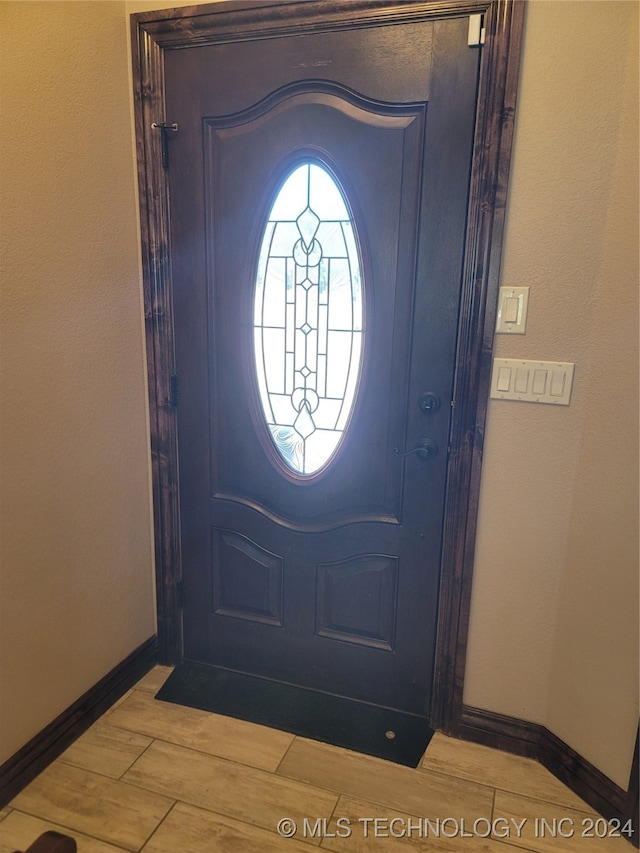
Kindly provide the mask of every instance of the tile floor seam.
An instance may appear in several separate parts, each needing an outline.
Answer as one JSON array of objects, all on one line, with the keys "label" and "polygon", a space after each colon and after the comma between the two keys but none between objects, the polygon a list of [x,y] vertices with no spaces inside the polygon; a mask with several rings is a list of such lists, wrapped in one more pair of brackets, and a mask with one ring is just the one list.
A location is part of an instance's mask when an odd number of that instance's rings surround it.
[{"label": "tile floor seam", "polygon": [[115,777],[95,769],[92,767],[88,768],[84,765],[75,763],[75,762],[60,756],[54,763],[60,763],[74,768],[80,770],[82,770],[112,781],[120,781],[120,777]]},{"label": "tile floor seam", "polygon": [[[175,800],[176,798],[169,795],[159,793],[151,789],[144,788],[143,786],[135,784],[130,781],[123,778],[117,779],[105,775],[95,770],[68,764],[67,762],[60,762],[90,776],[97,777],[108,782],[139,790],[144,790],[156,796],[161,796],[169,800]],[[53,767],[59,762],[59,758],[45,769],[46,770]],[[11,806],[13,810],[19,811],[23,811],[22,807]],[[30,787],[26,786],[22,791],[16,794],[16,798]],[[36,777],[37,780],[42,774]],[[36,814],[31,816],[37,817]]]},{"label": "tile floor seam", "polygon": [[439,771],[431,770],[427,770],[422,773],[438,777],[453,779],[483,788],[491,790],[495,790],[495,786],[482,782],[478,782],[461,777],[454,774],[449,774]]},{"label": "tile floor seam", "polygon": [[[447,773],[441,770],[433,770],[421,767],[420,769],[432,773],[436,773],[446,777],[458,779],[462,781],[493,788],[495,792],[507,793],[526,798],[570,809],[591,815],[592,814],[599,814],[586,803],[582,807],[578,804],[570,805],[566,803],[544,798],[518,789],[514,787],[507,788],[487,782],[484,782],[466,775],[460,775],[456,773]],[[560,783],[572,794],[577,797],[564,783]],[[560,781],[550,773],[552,780],[556,782]]]},{"label": "tile floor seam", "polygon": [[431,774],[453,779],[475,785],[495,790],[496,786],[490,782],[480,780],[466,775],[462,775],[456,772],[449,772],[439,769],[425,768],[420,765],[414,769],[422,775],[427,774]]},{"label": "tile floor seam", "polygon": [[284,774],[279,774],[279,770],[282,764],[298,739],[298,736],[294,735],[291,740],[288,746],[273,772],[274,775],[282,775]]},{"label": "tile floor seam", "polygon": [[[351,798],[367,805],[382,809],[387,809],[399,813],[404,817],[415,818],[418,820],[424,820],[426,815],[414,812],[407,808],[403,808],[365,796],[341,790],[338,794],[338,802],[344,797]],[[446,818],[430,818],[433,820],[443,820]],[[310,783],[303,782],[300,784],[308,785],[311,787]],[[338,804],[337,802],[334,811]],[[328,792],[333,793],[333,791]]]},{"label": "tile floor seam", "polygon": [[138,853],[140,853],[149,842],[153,836],[167,819],[174,810],[179,801],[176,798],[173,803],[165,815],[161,819],[158,823],[150,833],[142,844],[138,849]]},{"label": "tile floor seam", "polygon": [[[330,826],[339,804],[343,794],[339,794],[334,805],[330,815],[328,816],[326,826]],[[317,847],[322,848],[327,837],[323,837],[320,843]]]},{"label": "tile floor seam", "polygon": [[[436,776],[441,776],[447,779],[456,779],[460,782],[467,782],[471,785],[476,785],[481,788],[488,788],[495,793],[495,791],[500,790],[499,786],[495,785],[490,782],[482,782],[478,779],[472,779],[468,776],[461,776],[456,773],[447,773],[443,770],[432,770],[424,768],[415,768],[420,770],[421,773],[427,773]],[[518,793],[515,791],[511,792],[507,789],[506,793]],[[518,796],[527,796],[526,794]]]},{"label": "tile floor seam", "polygon": [[78,769],[83,770],[113,781],[121,781],[124,775],[151,745],[151,742],[145,746],[143,751],[140,755],[136,756],[120,775],[115,776],[94,768],[93,762],[88,768],[85,764],[78,763],[71,759],[64,757],[64,753],[59,756],[52,764],[58,762]]},{"label": "tile floor seam", "polygon": [[536,853],[529,847],[523,847],[519,844],[515,843],[510,839],[509,841],[491,836],[491,840],[495,843],[499,843],[502,844],[507,852],[512,851],[518,851],[518,853]]},{"label": "tile floor seam", "polygon": [[[555,804],[580,811],[586,811],[589,815],[596,812],[585,803],[583,807],[578,804],[572,805],[551,799],[545,799],[544,796],[522,790],[518,786],[504,787],[500,784],[485,782],[466,776],[459,775],[453,773],[449,774],[439,770],[428,772],[439,773],[444,776],[450,776],[459,780],[483,786],[490,787],[497,791],[504,793],[510,793],[515,795],[547,802],[551,805]],[[569,793],[577,797],[567,786],[564,786]],[[555,781],[560,781],[553,777],[551,778]]]},{"label": "tile floor seam", "polygon": [[576,805],[566,805],[568,804],[548,800],[511,790],[497,787],[494,793],[498,793],[510,795],[554,808],[577,812],[589,816],[596,815],[600,817],[599,813],[592,809],[590,811],[587,803],[584,808]]},{"label": "tile floor seam", "polygon": [[137,756],[118,778],[117,781],[125,782],[124,777],[134,766],[145,754],[155,742],[156,739],[150,738],[150,743],[146,745],[142,752]]},{"label": "tile floor seam", "polygon": [[130,688],[111,705],[106,710],[98,719],[104,721],[123,703],[135,692],[136,688]]},{"label": "tile floor seam", "polygon": [[455,772],[448,772],[443,770],[430,768],[426,768],[419,766],[416,768],[412,768],[421,775],[428,774],[438,774],[442,776],[448,777],[476,784],[483,785],[487,787],[493,787],[492,785],[469,777],[460,775]]},{"label": "tile floor seam", "polygon": [[218,753],[209,752],[197,748],[192,745],[188,746],[181,742],[166,739],[162,737],[154,736],[141,729],[129,728],[119,725],[113,723],[109,723],[110,726],[124,732],[137,734],[151,739],[152,743],[148,744],[144,751],[125,772],[125,774],[154,742],[162,743],[175,746],[193,751],[205,756],[209,756],[230,762],[239,766],[252,768],[275,775],[280,765],[291,748],[295,739],[295,735],[288,745],[283,755],[279,760],[277,766],[273,769],[268,769],[262,766],[254,764],[247,764],[239,760],[227,757]]},{"label": "tile floor seam", "polygon": [[[151,788],[140,782],[134,780],[122,779],[124,783],[143,791],[175,800],[174,804],[169,811],[178,803],[204,811],[222,818],[235,821],[249,827],[256,828],[273,833],[275,837],[280,838],[276,828],[270,829],[259,823],[253,823],[234,813],[212,808],[199,802],[186,799]],[[322,788],[307,782],[303,782],[283,776],[278,777],[284,781],[292,781],[313,793],[323,793],[331,795],[335,800],[332,807],[332,813],[340,800],[341,792],[330,789]],[[270,776],[276,775],[271,772],[250,765],[246,765],[206,753],[180,746],[179,748],[190,751],[208,758],[214,758],[243,770],[248,770],[266,774]],[[160,743],[165,743],[172,747],[177,745],[156,739]],[[316,849],[320,846],[309,842],[305,842]],[[151,743],[147,748],[151,747]]]},{"label": "tile floor seam", "polygon": [[[224,820],[231,821],[251,829],[256,829],[270,834],[275,838],[282,839],[283,837],[278,832],[276,827],[270,829],[258,823],[253,823],[240,817],[199,804],[195,804],[187,800],[183,800],[178,798],[170,810],[161,821],[162,824],[174,809],[176,805],[181,805],[189,808],[196,809]],[[305,843],[311,848],[316,850],[321,846],[309,841],[304,837],[301,839],[296,836],[297,843]],[[145,845],[148,844],[152,837],[159,828],[159,824],[149,838],[145,841]],[[339,796],[333,810],[335,810],[339,801]],[[144,848],[143,846],[138,853],[142,853]]]},{"label": "tile floor seam", "polygon": [[[324,791],[331,794],[336,794],[339,800],[341,796],[351,796],[357,799],[365,800],[364,798],[346,791],[335,788],[319,787],[305,780],[300,779],[293,776],[289,776],[281,773],[277,773],[280,778],[290,780],[314,789]],[[385,808],[395,808],[386,803],[384,803],[371,800],[366,800],[366,802]]]},{"label": "tile floor seam", "polygon": [[[237,815],[214,809],[199,803],[197,804],[187,800],[183,800],[178,798],[177,802],[183,805],[198,809],[206,812],[226,819],[235,821],[249,827],[261,829],[271,833],[277,837],[281,837],[277,831],[277,824],[272,830],[258,823],[253,823]],[[333,814],[340,800],[341,795],[337,794],[335,802],[330,813]],[[311,842],[305,842],[317,849],[318,845]],[[307,784],[307,787],[315,791],[319,789]]]},{"label": "tile floor seam", "polygon": [[139,690],[135,687],[133,687],[122,696],[100,717],[95,722],[101,721],[114,728],[124,732],[132,732],[135,734],[142,734],[135,729],[127,729],[109,721],[109,717],[112,717],[120,708],[125,702],[137,693],[142,693],[146,695],[149,691],[145,690]]},{"label": "tile floor seam", "polygon": [[[314,791],[325,792],[331,794],[341,793],[336,791],[336,789],[321,787],[305,780],[300,780],[293,777],[282,774],[249,764],[246,764],[226,757],[205,752],[197,749],[161,739],[162,738],[155,738],[154,743],[162,744],[195,753],[206,758],[212,758],[238,768],[263,773],[269,776],[273,776],[277,775],[279,779],[292,781],[306,786]],[[131,770],[142,756],[142,754],[131,766],[126,772],[125,775]],[[145,752],[153,745],[151,744],[145,750]],[[143,787],[137,784],[136,787]]]},{"label": "tile floor seam", "polygon": [[[125,732],[143,735],[148,737],[152,737],[150,735],[146,735],[138,729],[133,728],[129,728],[121,724],[110,722],[107,724],[111,726]],[[124,704],[125,697],[123,697],[116,705],[112,706],[106,714],[98,719],[107,722],[106,717],[111,716],[115,711],[119,710],[121,704]],[[140,690],[133,688],[126,696],[127,699],[133,697],[137,692],[147,696],[151,691]]]}]

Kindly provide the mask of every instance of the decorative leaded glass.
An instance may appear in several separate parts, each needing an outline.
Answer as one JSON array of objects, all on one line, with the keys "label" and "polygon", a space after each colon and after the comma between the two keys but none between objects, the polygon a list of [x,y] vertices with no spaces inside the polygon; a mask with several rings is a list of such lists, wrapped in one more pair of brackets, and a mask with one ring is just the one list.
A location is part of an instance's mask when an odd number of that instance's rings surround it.
[{"label": "decorative leaded glass", "polygon": [[286,464],[296,473],[310,476],[325,466],[337,449],[353,407],[360,369],[363,327],[363,306],[360,268],[353,223],[342,191],[329,171],[318,163],[309,162],[297,167],[284,181],[274,201],[264,230],[257,267],[254,312],[255,363],[259,392],[264,415],[276,449]]}]

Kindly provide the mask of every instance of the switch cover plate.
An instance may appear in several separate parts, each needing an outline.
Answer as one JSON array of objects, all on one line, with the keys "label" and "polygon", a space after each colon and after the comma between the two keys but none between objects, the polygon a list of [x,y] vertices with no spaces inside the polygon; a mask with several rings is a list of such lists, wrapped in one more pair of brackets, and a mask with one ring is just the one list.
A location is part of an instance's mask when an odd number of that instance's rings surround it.
[{"label": "switch cover plate", "polygon": [[496,399],[515,400],[560,405],[569,405],[575,364],[543,361],[527,361],[516,359],[501,359],[495,358],[493,364],[493,368],[490,397]]},{"label": "switch cover plate", "polygon": [[529,294],[529,287],[500,287],[496,328],[496,333],[515,334],[525,334]]}]

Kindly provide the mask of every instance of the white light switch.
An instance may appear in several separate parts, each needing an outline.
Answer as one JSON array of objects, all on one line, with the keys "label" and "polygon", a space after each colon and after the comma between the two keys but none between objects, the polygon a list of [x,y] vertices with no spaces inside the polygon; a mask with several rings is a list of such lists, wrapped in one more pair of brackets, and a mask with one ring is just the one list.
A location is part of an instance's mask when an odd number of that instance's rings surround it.
[{"label": "white light switch", "polygon": [[498,372],[497,385],[497,389],[500,391],[509,391],[511,378],[511,369],[507,367],[501,367]]},{"label": "white light switch", "polygon": [[569,405],[571,394],[574,369],[574,363],[526,361],[514,359],[494,359],[490,398],[499,399],[514,400],[562,405]]},{"label": "white light switch", "polygon": [[520,334],[525,334],[529,293],[529,287],[500,287],[496,331],[497,333]]},{"label": "white light switch", "polygon": [[546,390],[548,371],[543,369],[533,369],[532,390],[532,394],[537,395],[543,395]]},{"label": "white light switch", "polygon": [[551,377],[550,392],[552,396],[562,397],[566,380],[566,374],[562,371],[552,371]]},{"label": "white light switch", "polygon": [[529,369],[516,368],[516,376],[514,386],[514,390],[521,395],[527,392],[529,381]]},{"label": "white light switch", "polygon": [[504,323],[509,324],[517,323],[519,310],[519,299],[515,296],[505,297],[503,304],[503,319]]}]

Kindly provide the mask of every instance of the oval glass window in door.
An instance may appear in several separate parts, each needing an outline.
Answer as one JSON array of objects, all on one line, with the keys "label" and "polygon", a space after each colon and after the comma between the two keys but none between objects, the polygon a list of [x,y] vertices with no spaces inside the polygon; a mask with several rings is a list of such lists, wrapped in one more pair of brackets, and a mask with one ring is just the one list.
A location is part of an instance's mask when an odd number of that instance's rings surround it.
[{"label": "oval glass window in door", "polygon": [[255,283],[254,320],[254,345],[256,376],[263,413],[276,450],[290,470],[301,475],[312,475],[326,466],[336,451],[352,413],[360,371],[363,329],[363,302],[360,264],[353,221],[344,193],[330,172],[317,161],[298,165],[282,183],[269,213],[261,243]]}]

